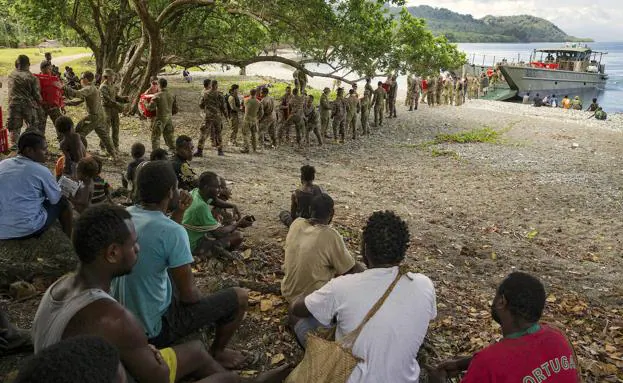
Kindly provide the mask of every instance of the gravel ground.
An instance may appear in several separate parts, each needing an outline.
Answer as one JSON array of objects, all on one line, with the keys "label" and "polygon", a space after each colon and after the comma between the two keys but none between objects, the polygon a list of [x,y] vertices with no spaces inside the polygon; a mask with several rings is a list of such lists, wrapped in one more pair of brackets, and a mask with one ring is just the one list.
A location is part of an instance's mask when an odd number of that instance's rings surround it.
[{"label": "gravel ground", "polygon": [[[346,230],[348,246],[356,253],[358,233],[371,211],[391,208],[408,221],[413,238],[407,262],[434,280],[438,294],[439,318],[428,335],[436,353],[434,360],[479,349],[500,335],[487,314],[495,286],[512,270],[525,270],[542,278],[549,293],[546,319],[566,329],[578,350],[587,382],[622,381],[623,345],[621,310],[623,299],[621,259],[623,232],[620,218],[623,174],[620,168],[623,125],[622,115],[612,115],[608,121],[587,120],[588,113],[476,100],[459,107],[420,105],[420,109],[409,113],[401,104],[398,119],[387,120],[382,129],[373,129],[373,135],[341,145],[330,144],[299,151],[288,146],[254,155],[242,155],[230,147],[225,158],[214,154],[192,161],[197,173],[210,169],[233,181],[234,202],[257,219],[257,224],[245,233],[251,244],[268,248],[279,258],[286,232],[277,219],[278,210],[288,208],[289,192],[297,186],[299,166],[308,163],[317,167],[317,180],[337,202],[335,223]],[[291,363],[298,356],[280,335],[266,337],[259,345],[253,334],[267,333],[266,325],[280,320],[284,307],[272,319],[252,316],[245,321],[244,338],[236,340],[247,347],[258,347],[270,356],[281,351]],[[175,117],[176,129],[197,139],[201,118],[194,108],[200,90],[172,84],[183,111]],[[453,133],[487,126],[501,133],[499,142],[491,143],[426,145],[440,133]],[[148,125],[133,118],[122,118],[122,149],[127,152],[135,140],[149,141]],[[35,303],[8,304],[12,315],[25,322],[34,313]],[[105,164],[105,177],[118,186],[121,167]],[[94,135],[89,137],[91,149],[99,147]],[[0,375],[9,368],[0,364]],[[256,369],[271,365],[267,362]]]}]

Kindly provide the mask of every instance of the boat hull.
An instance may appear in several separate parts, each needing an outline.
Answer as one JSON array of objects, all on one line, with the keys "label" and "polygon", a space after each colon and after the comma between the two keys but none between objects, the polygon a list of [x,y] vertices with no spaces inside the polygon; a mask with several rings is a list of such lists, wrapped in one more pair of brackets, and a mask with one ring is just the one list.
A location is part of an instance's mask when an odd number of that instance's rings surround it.
[{"label": "boat hull", "polygon": [[519,98],[530,92],[532,96],[539,92],[542,96],[555,94],[558,95],[571,95],[569,96],[581,95],[594,97],[605,88],[605,84],[608,76],[600,73],[577,72],[536,68],[507,65],[501,65],[500,69],[510,88],[516,90]]}]

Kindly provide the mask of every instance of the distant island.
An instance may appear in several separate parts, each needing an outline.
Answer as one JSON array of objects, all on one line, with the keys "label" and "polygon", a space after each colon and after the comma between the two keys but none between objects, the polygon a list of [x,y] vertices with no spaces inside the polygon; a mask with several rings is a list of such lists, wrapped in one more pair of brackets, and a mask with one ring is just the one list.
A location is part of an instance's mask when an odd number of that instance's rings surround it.
[{"label": "distant island", "polygon": [[[428,26],[435,35],[445,35],[451,42],[474,43],[520,43],[543,42],[593,42],[591,38],[580,38],[568,35],[554,24],[544,19],[528,15],[510,16],[486,16],[480,19],[476,19],[472,16],[457,13],[444,8],[436,8],[426,5],[407,7],[407,9],[412,15],[426,20]],[[391,13],[398,13],[400,8],[392,8]]]}]

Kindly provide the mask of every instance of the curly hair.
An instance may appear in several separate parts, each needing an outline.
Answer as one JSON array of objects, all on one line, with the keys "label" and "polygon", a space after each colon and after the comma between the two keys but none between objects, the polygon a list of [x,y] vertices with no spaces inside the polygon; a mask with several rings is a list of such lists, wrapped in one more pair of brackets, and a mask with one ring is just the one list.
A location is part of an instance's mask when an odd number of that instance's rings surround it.
[{"label": "curly hair", "polygon": [[177,186],[177,177],[171,162],[167,161],[149,161],[137,172],[136,179],[136,185],[138,192],[139,201],[145,203],[159,203],[163,201],[169,196],[169,192]]},{"label": "curly hair", "polygon": [[76,168],[77,174],[82,175],[90,179],[96,177],[100,172],[100,167],[98,163],[94,157],[86,157],[81,159],[78,163]]},{"label": "curly hair", "polygon": [[301,180],[305,182],[313,182],[315,179],[315,175],[316,171],[314,167],[309,165],[305,165],[300,168],[301,178]]},{"label": "curly hair", "polygon": [[125,222],[126,219],[131,219],[130,213],[120,206],[103,204],[89,208],[81,214],[77,221],[73,231],[72,240],[76,254],[82,263],[87,264],[91,263],[95,260],[99,253],[113,243],[122,244],[127,241],[131,234]]},{"label": "curly hair", "polygon": [[363,243],[365,246],[365,256],[370,260],[377,264],[397,263],[403,260],[407,249],[409,245],[410,236],[407,223],[398,216],[392,211],[377,211],[370,216],[363,230]]},{"label": "curly hair", "polygon": [[168,158],[168,151],[162,148],[158,148],[154,150],[153,150],[150,155],[150,161],[167,160]]},{"label": "curly hair", "polygon": [[45,349],[28,359],[19,371],[14,383],[112,383],[116,380],[120,360],[120,356],[117,349],[100,337],[88,335],[81,335],[64,340]]},{"label": "curly hair", "polygon": [[546,296],[545,289],[542,283],[535,277],[529,274],[522,272],[513,272],[502,282],[498,288],[497,292],[499,296],[504,296],[508,304],[509,310],[514,317],[521,318],[529,322],[537,322],[541,317],[545,306]]}]

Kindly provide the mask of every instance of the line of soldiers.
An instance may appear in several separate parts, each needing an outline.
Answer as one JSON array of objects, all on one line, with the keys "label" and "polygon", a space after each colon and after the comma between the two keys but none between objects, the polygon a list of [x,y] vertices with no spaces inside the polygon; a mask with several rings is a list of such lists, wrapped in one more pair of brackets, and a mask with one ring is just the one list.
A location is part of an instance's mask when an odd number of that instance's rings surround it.
[{"label": "line of soldiers", "polygon": [[[46,59],[40,63],[41,76],[37,77],[30,72],[30,60],[28,56],[22,55],[18,56],[15,65],[15,69],[8,77],[8,115],[7,126],[13,151],[24,124],[27,130],[38,130],[44,135],[48,117],[54,124],[59,117],[65,114],[65,104],[71,106],[85,102],[87,115],[77,124],[76,132],[85,138],[94,130],[100,139],[100,146],[104,149],[116,160],[119,148],[119,115],[124,103],[128,102],[128,98],[119,96],[119,91],[115,83],[115,73],[109,69],[104,70],[100,87],[95,86],[95,76],[91,71],[84,72],[80,79],[81,85],[79,90],[63,84],[58,72],[58,68],[54,67],[51,62],[51,55],[46,54]],[[64,102],[64,97],[74,97],[80,100]],[[60,135],[57,131],[57,136],[60,141]],[[46,86],[40,86],[45,81]]]},{"label": "line of soldiers", "polygon": [[[298,87],[286,87],[284,96],[277,102],[270,94],[269,86],[263,86],[251,90],[250,95],[241,100],[238,85],[233,85],[225,95],[219,91],[217,80],[204,79],[204,89],[199,106],[206,113],[197,148],[193,156],[202,157],[206,140],[210,137],[212,146],[216,148],[218,155],[223,155],[223,133],[225,121],[229,121],[230,133],[230,145],[239,146],[237,139],[241,125],[243,138],[242,153],[256,152],[261,144],[263,148],[268,141],[273,148],[290,142],[292,127],[295,132],[296,145],[300,148],[304,145],[310,146],[310,136],[312,132],[320,147],[328,139],[343,143],[347,135],[356,140],[359,134],[370,135],[370,112],[374,110],[374,126],[381,126],[385,110],[392,117],[396,117],[396,102],[397,82],[395,76],[390,79],[389,92],[385,91],[384,84],[380,81],[376,90],[371,87],[371,79],[367,79],[362,98],[357,91],[357,84],[353,84],[346,97],[344,88],[338,88],[336,98],[329,101],[330,89],[325,87],[320,98],[318,109],[314,104],[314,97],[300,91]],[[306,85],[306,76],[302,71],[294,72],[295,84]]]},{"label": "line of soldiers", "polygon": [[415,78],[410,81],[417,83],[419,82],[421,91],[420,102],[425,102],[431,107],[438,105],[452,105],[459,106],[463,104],[468,96],[471,98],[476,98],[478,92],[472,93],[474,81],[468,77],[460,78],[455,78],[450,75],[445,76],[430,76],[425,79],[421,79]]}]

